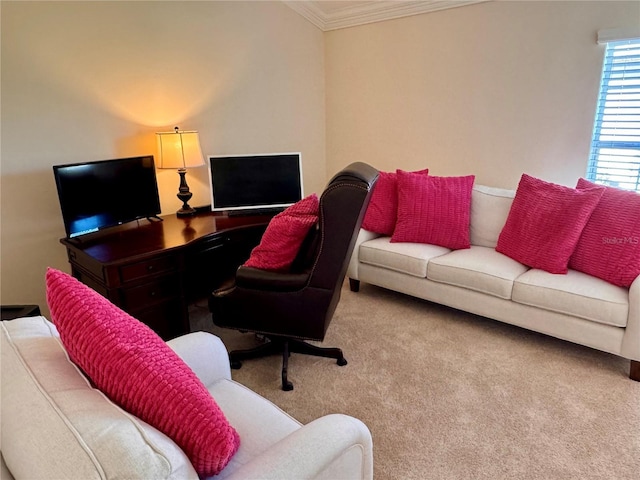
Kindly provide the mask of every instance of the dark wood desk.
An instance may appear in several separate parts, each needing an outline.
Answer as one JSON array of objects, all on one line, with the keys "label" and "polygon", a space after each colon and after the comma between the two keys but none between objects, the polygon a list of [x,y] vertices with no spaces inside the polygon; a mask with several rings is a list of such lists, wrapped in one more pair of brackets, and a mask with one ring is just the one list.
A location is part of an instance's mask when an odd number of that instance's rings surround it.
[{"label": "dark wood desk", "polygon": [[1,321],[16,319],[16,318],[32,316],[38,316],[41,314],[40,309],[38,305],[1,305]]},{"label": "dark wood desk", "polygon": [[59,241],[66,247],[73,276],[103,295],[115,304],[152,328],[166,340],[190,331],[188,312],[188,303],[207,295],[233,273],[248,257],[252,248],[258,244],[271,216],[228,216],[209,212],[186,218],[178,218],[175,214],[161,217],[163,221],[143,220],[126,224],[104,232],[83,236],[81,240],[64,238]]}]

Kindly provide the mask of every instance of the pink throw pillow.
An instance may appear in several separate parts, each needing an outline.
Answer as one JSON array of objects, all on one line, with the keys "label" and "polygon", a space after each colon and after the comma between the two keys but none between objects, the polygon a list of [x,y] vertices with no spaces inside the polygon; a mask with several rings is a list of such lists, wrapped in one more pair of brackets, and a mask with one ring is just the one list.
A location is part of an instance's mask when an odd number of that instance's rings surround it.
[{"label": "pink throw pillow", "polygon": [[[615,285],[628,288],[636,277],[640,276],[640,194],[611,187],[605,187],[604,193],[581,234],[579,241],[569,261],[569,268],[580,271],[607,281]],[[577,183],[577,189],[586,189],[599,186],[582,178]]]},{"label": "pink throw pillow", "polygon": [[523,174],[519,183],[508,217],[499,237],[496,250],[529,267],[540,269],[556,274],[565,274],[568,270],[568,263],[582,231],[603,194],[603,187],[580,190],[548,182]]},{"label": "pink throw pillow", "polygon": [[200,476],[210,476],[219,473],[239,448],[239,435],[229,423],[213,398],[196,375],[172,349],[151,329],[115,306],[99,294],[66,273],[50,268],[46,272],[46,295],[52,318],[60,334],[61,340],[72,361],[77,364],[100,390],[121,407],[169,436],[186,454]]},{"label": "pink throw pillow", "polygon": [[252,251],[249,258],[244,266],[273,271],[286,271],[292,265],[305,238],[312,226],[316,224],[318,220],[319,202],[316,194],[311,194],[272,218],[259,243]]},{"label": "pink throw pillow", "polygon": [[398,216],[396,226],[390,242],[428,243],[454,249],[463,249],[470,248],[470,217],[471,195],[475,176],[446,177],[428,176],[398,170]]},{"label": "pink throw pillow", "polygon": [[[398,201],[397,176],[396,172],[379,172],[379,176],[371,195],[370,201],[363,220],[362,227],[366,230],[388,236],[392,235],[394,231],[397,219]],[[413,173],[427,175],[430,170],[426,169]]]}]

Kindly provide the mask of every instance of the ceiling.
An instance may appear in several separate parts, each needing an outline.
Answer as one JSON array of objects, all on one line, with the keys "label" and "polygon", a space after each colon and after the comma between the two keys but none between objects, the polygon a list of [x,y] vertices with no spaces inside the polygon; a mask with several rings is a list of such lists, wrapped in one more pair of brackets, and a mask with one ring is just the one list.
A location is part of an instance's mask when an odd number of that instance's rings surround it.
[{"label": "ceiling", "polygon": [[473,4],[489,0],[371,0],[367,1],[333,0],[283,0],[288,6],[306,18],[323,31],[327,31],[413,15]]}]

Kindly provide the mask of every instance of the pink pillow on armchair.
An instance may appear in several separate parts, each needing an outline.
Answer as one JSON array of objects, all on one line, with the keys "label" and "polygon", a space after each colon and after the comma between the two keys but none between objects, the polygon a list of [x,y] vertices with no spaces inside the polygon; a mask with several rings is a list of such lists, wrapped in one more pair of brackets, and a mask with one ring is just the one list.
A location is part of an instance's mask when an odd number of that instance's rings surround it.
[{"label": "pink pillow on armchair", "polygon": [[470,218],[471,196],[475,176],[447,177],[427,176],[398,170],[398,217],[395,229],[391,238],[391,242],[402,242],[427,243],[446,247],[452,249],[465,249],[470,247]]},{"label": "pink pillow on armchair", "polygon": [[[363,220],[362,228],[366,230],[388,236],[392,235],[394,231],[397,219],[398,199],[397,176],[397,172],[379,172],[379,176],[371,195],[370,201]],[[430,170],[426,169],[413,173],[427,175]]]},{"label": "pink pillow on armchair", "polygon": [[318,220],[319,202],[316,194],[311,194],[272,218],[259,243],[252,251],[249,258],[244,266],[273,271],[285,271],[292,265],[305,238],[312,226],[316,224]]},{"label": "pink pillow on armchair", "polygon": [[115,306],[99,294],[66,273],[50,268],[46,272],[46,293],[52,319],[59,332],[61,340],[72,361],[77,364],[100,390],[121,407],[169,436],[186,454],[200,476],[214,476],[223,469],[238,449],[240,440],[238,435],[206,388],[195,374],[173,350],[151,329]]},{"label": "pink pillow on armchair", "polygon": [[523,174],[519,183],[508,217],[499,237],[496,250],[529,267],[540,269],[556,274],[565,274],[568,270],[568,263],[578,241],[582,231],[599,201],[604,191],[603,187],[580,190],[548,182]]},{"label": "pink pillow on armchair", "polygon": [[[640,194],[611,187],[606,187],[598,204],[595,208],[581,235],[577,245],[569,261],[569,267],[600,278],[618,286],[629,287],[635,278],[640,275]],[[582,178],[577,183],[577,189],[587,189],[599,186]]]}]

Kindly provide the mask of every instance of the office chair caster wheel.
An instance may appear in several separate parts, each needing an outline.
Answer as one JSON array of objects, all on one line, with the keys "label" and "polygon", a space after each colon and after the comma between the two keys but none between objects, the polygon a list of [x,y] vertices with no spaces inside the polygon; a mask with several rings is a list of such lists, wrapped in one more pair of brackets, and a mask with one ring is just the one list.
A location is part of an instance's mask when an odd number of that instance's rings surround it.
[{"label": "office chair caster wheel", "polygon": [[347,361],[344,357],[340,357],[342,358],[337,359],[337,365],[342,366],[348,365],[346,364],[348,363]]},{"label": "office chair caster wheel", "polygon": [[233,369],[240,369],[242,366],[242,362],[238,360],[231,360],[230,363],[230,367]]}]

